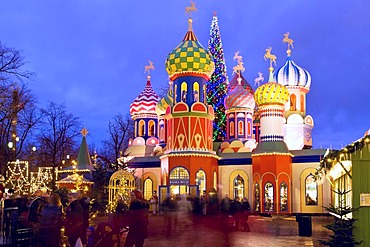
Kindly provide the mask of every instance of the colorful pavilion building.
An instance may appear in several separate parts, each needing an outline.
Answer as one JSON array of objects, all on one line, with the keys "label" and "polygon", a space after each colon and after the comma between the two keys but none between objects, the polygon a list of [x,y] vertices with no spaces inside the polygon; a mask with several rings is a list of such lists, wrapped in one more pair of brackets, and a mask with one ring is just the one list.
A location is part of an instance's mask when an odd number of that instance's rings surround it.
[{"label": "colorful pavilion building", "polygon": [[228,86],[228,93],[225,98],[225,112],[227,119],[227,135],[223,143],[215,143],[212,139],[212,126],[214,118],[214,109],[206,102],[206,83],[214,71],[215,64],[211,55],[199,42],[193,31],[192,21],[190,17],[188,30],[183,40],[167,57],[166,68],[171,81],[168,93],[161,99],[157,98],[148,78],[145,90],[135,99],[130,108],[131,115],[135,122],[135,136],[126,152],[129,157],[129,168],[136,168],[137,184],[144,193],[144,197],[149,199],[154,190],[159,190],[160,200],[171,194],[191,194],[196,196],[216,191],[220,199],[227,193],[231,198],[240,197],[247,197],[252,204],[255,212],[278,214],[293,213],[324,213],[323,206],[331,201],[330,184],[326,182],[320,184],[316,183],[314,175],[325,150],[312,148],[313,118],[306,114],[306,96],[311,84],[311,78],[308,72],[293,62],[289,45],[286,63],[274,73],[271,65],[269,69],[269,81],[254,90],[238,70]]}]

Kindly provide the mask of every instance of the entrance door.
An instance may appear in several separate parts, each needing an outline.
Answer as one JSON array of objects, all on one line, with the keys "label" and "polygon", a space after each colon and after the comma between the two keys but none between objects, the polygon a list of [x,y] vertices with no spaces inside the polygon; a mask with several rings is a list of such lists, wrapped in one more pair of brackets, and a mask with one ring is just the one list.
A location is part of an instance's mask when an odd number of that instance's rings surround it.
[{"label": "entrance door", "polygon": [[170,193],[173,195],[184,194],[188,194],[189,192],[189,172],[183,167],[176,167],[171,170],[170,175],[169,183],[170,187]]}]

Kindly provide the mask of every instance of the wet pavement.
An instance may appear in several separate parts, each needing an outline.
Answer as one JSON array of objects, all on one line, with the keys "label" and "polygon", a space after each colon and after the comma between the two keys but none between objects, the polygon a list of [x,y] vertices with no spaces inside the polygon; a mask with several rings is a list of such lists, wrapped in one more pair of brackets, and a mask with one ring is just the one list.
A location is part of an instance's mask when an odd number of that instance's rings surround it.
[{"label": "wet pavement", "polygon": [[173,224],[169,236],[166,236],[167,225],[163,215],[156,216],[151,214],[149,217],[149,235],[144,244],[145,247],[154,247],[163,246],[170,247],[174,246],[179,247],[243,247],[254,246],[263,247],[272,246],[276,247],[281,246],[320,246],[318,239],[328,238],[331,232],[323,226],[332,222],[332,217],[322,216],[316,216],[312,217],[312,237],[302,237],[298,235],[298,224],[294,216],[276,216],[272,217],[250,216],[248,220],[251,232],[243,232],[241,227],[237,230],[233,227],[224,228],[220,222],[220,216],[213,216],[209,215],[205,216],[199,215],[195,217],[190,217],[182,215],[178,215],[177,222]]}]

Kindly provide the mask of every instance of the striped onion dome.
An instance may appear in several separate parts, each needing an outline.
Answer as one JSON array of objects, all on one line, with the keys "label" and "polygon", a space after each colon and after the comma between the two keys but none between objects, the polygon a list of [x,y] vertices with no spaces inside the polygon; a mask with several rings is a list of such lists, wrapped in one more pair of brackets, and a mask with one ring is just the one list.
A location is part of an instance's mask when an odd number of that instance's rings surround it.
[{"label": "striped onion dome", "polygon": [[156,114],[156,113],[155,109],[159,99],[159,97],[154,91],[151,85],[150,78],[150,76],[148,76],[146,85],[144,89],[136,98],[132,103],[130,106],[130,112],[131,116],[139,115],[144,114]]},{"label": "striped onion dome", "polygon": [[172,86],[171,84],[167,93],[164,97],[160,99],[156,106],[156,111],[158,115],[162,115],[165,114],[166,110],[168,106],[172,106],[173,102],[173,95]]},{"label": "striped onion dome", "polygon": [[257,88],[256,92],[254,93],[254,97],[257,105],[260,106],[260,105],[275,104],[285,105],[288,101],[289,97],[289,92],[287,88],[283,85],[280,84],[276,82],[269,82],[265,84],[264,84]]},{"label": "striped onion dome", "polygon": [[245,108],[254,109],[255,105],[255,100],[254,102],[253,94],[241,85],[242,78],[239,77],[239,82],[233,90],[225,97],[225,101],[224,104],[226,109],[237,108]]},{"label": "striped onion dome", "polygon": [[[253,94],[254,92],[253,88],[251,86],[248,82],[243,76],[241,72],[239,70],[240,76],[241,80],[242,78],[241,84],[247,91]],[[237,73],[235,73],[235,74],[231,81],[229,82],[228,87],[229,92],[233,91],[233,90],[238,84],[238,79],[239,77]]]},{"label": "striped onion dome", "polygon": [[210,53],[206,50],[203,47],[197,40],[196,36],[192,30],[192,20],[193,19],[189,18],[189,28],[182,42],[167,56],[166,63],[166,69],[171,79],[174,80],[178,74],[188,73],[205,74],[209,79],[214,71],[214,62],[212,57]]},{"label": "striped onion dome", "polygon": [[281,68],[277,69],[274,73],[274,81],[286,86],[297,86],[304,87],[309,90],[311,85],[311,77],[307,70],[304,69],[295,64],[290,55],[291,51],[289,49],[287,52],[288,54],[287,59],[285,63]]}]

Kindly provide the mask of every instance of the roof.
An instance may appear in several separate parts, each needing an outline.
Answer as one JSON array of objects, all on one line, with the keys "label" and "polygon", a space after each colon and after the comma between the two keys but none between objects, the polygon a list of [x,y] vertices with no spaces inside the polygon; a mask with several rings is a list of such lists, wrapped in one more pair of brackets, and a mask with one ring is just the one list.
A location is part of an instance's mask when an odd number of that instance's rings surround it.
[{"label": "roof", "polygon": [[128,167],[131,168],[153,168],[157,167],[160,168],[161,166],[160,158],[157,156],[149,156],[145,157],[136,157],[129,161],[128,163]]}]

